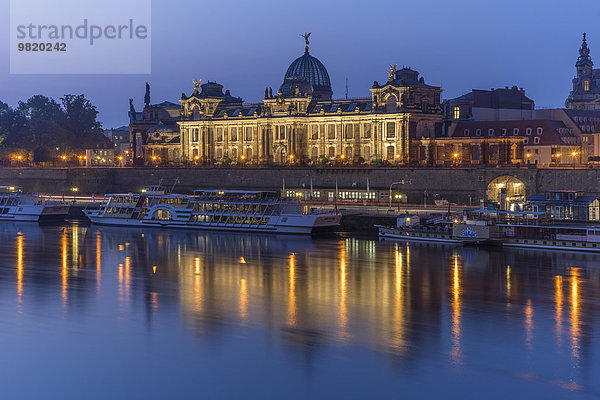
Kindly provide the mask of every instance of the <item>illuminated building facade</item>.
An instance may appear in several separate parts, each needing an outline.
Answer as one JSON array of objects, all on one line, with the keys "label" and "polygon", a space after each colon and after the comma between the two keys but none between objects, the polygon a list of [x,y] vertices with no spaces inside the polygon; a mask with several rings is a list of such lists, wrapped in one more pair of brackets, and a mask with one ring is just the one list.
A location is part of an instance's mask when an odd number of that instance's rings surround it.
[{"label": "illuminated building facade", "polygon": [[427,154],[426,158],[419,160],[422,165],[500,165],[533,164],[541,166],[546,166],[562,164],[579,164],[586,160],[586,154],[582,152],[581,139],[561,121],[555,120],[516,120],[512,121],[459,121],[456,125],[452,136],[432,139],[421,139],[422,153]]},{"label": "illuminated building facade", "polygon": [[278,164],[344,162],[354,163],[381,162],[404,164],[416,164],[418,146],[412,145],[422,137],[432,137],[441,134],[442,118],[439,87],[427,85],[417,71],[407,68],[396,70],[396,65],[390,68],[387,82],[380,84],[374,81],[369,98],[333,100],[329,75],[323,64],[309,53],[307,40],[304,54],[292,62],[278,91],[274,95],[272,89],[266,88],[263,102],[250,104],[224,90],[217,82],[196,83],[191,96],[182,95],[180,128],[183,162],[211,163]]}]

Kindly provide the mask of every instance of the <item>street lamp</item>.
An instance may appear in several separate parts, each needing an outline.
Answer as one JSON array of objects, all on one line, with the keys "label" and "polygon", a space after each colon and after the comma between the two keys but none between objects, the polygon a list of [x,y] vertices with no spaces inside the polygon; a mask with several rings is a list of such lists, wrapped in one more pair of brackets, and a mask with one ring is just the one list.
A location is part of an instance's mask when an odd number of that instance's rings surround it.
[{"label": "street lamp", "polygon": [[390,184],[389,191],[389,206],[390,210],[392,206],[392,187],[395,185],[400,185],[404,183],[402,182],[393,182]]}]

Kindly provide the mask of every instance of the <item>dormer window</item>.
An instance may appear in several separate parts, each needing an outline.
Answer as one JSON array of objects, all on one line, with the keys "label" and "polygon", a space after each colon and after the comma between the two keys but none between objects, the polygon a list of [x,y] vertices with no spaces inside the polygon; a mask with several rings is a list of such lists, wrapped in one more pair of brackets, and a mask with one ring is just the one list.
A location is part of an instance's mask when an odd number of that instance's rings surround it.
[{"label": "dormer window", "polygon": [[531,135],[532,133],[532,128],[526,128],[526,135]]},{"label": "dormer window", "polygon": [[542,127],[538,127],[537,130],[537,135],[542,135],[543,131],[543,128]]},{"label": "dormer window", "polygon": [[482,130],[480,129],[476,129],[476,136],[481,136],[482,132]]},{"label": "dormer window", "polygon": [[540,138],[538,137],[534,137],[534,144],[539,144],[540,140]]},{"label": "dormer window", "polygon": [[470,134],[470,133],[469,129],[465,129],[464,132],[464,136],[469,136]]},{"label": "dormer window", "polygon": [[507,128],[502,128],[502,136],[506,136],[507,134]]},{"label": "dormer window", "polygon": [[493,136],[494,132],[494,129],[490,129],[492,128],[488,129],[488,136]]},{"label": "dormer window", "polygon": [[519,134],[519,128],[514,128],[513,131],[513,135],[515,135],[515,136]]}]

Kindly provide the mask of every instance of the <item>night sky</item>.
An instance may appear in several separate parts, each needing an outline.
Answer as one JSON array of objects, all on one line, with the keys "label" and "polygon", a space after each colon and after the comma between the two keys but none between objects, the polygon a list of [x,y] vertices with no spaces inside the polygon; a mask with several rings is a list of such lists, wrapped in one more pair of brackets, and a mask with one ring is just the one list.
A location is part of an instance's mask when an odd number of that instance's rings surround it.
[{"label": "night sky", "polygon": [[267,85],[277,90],[290,63],[303,53],[304,42],[299,33],[312,32],[310,52],[324,63],[330,75],[335,97],[344,97],[347,77],[350,97],[365,97],[374,80],[386,81],[389,65],[409,66],[421,73],[427,83],[442,86],[444,98],[456,97],[474,88],[483,89],[516,85],[524,88],[539,108],[562,107],[569,92],[583,32],[587,32],[592,58],[600,69],[600,3],[596,0],[572,2],[553,0],[466,0],[417,2],[399,1],[358,1],[316,0],[294,1],[271,0],[243,1],[185,0],[153,1],[152,18],[152,75],[9,75],[9,0],[0,0],[0,14],[4,16],[0,49],[4,56],[0,68],[0,100],[12,105],[35,94],[42,94],[57,98],[66,93],[85,94],[98,108],[105,128],[127,125],[128,99],[133,98],[137,109],[142,109],[145,81],[151,84],[152,103],[178,100],[183,92],[192,93],[192,79],[215,80],[248,102],[261,100]]}]

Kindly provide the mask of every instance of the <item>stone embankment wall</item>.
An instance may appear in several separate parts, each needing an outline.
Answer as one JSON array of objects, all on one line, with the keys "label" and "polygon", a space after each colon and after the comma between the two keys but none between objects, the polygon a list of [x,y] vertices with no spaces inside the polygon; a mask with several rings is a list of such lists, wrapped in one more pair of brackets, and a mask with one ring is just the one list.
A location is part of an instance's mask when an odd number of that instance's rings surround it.
[{"label": "stone embankment wall", "polygon": [[371,189],[387,190],[392,182],[399,182],[393,186],[407,194],[409,203],[422,203],[426,192],[430,195],[437,193],[452,201],[464,204],[477,203],[481,198],[485,198],[489,183],[495,178],[503,176],[514,176],[525,184],[527,195],[542,193],[546,190],[578,190],[590,193],[600,193],[600,169],[594,168],[579,169],[539,168],[475,168],[471,169],[453,168],[449,169],[399,168],[364,169],[270,168],[133,168],[10,169],[0,169],[0,185],[21,185],[26,192],[69,193],[72,187],[77,187],[81,194],[137,191],[144,185],[156,184],[160,181],[168,187],[178,180],[176,191],[186,193],[196,188],[233,189],[263,189],[276,190],[281,188],[284,180],[287,188],[310,187],[311,180],[314,188],[334,188],[337,184],[340,189],[365,189],[368,181]]}]

